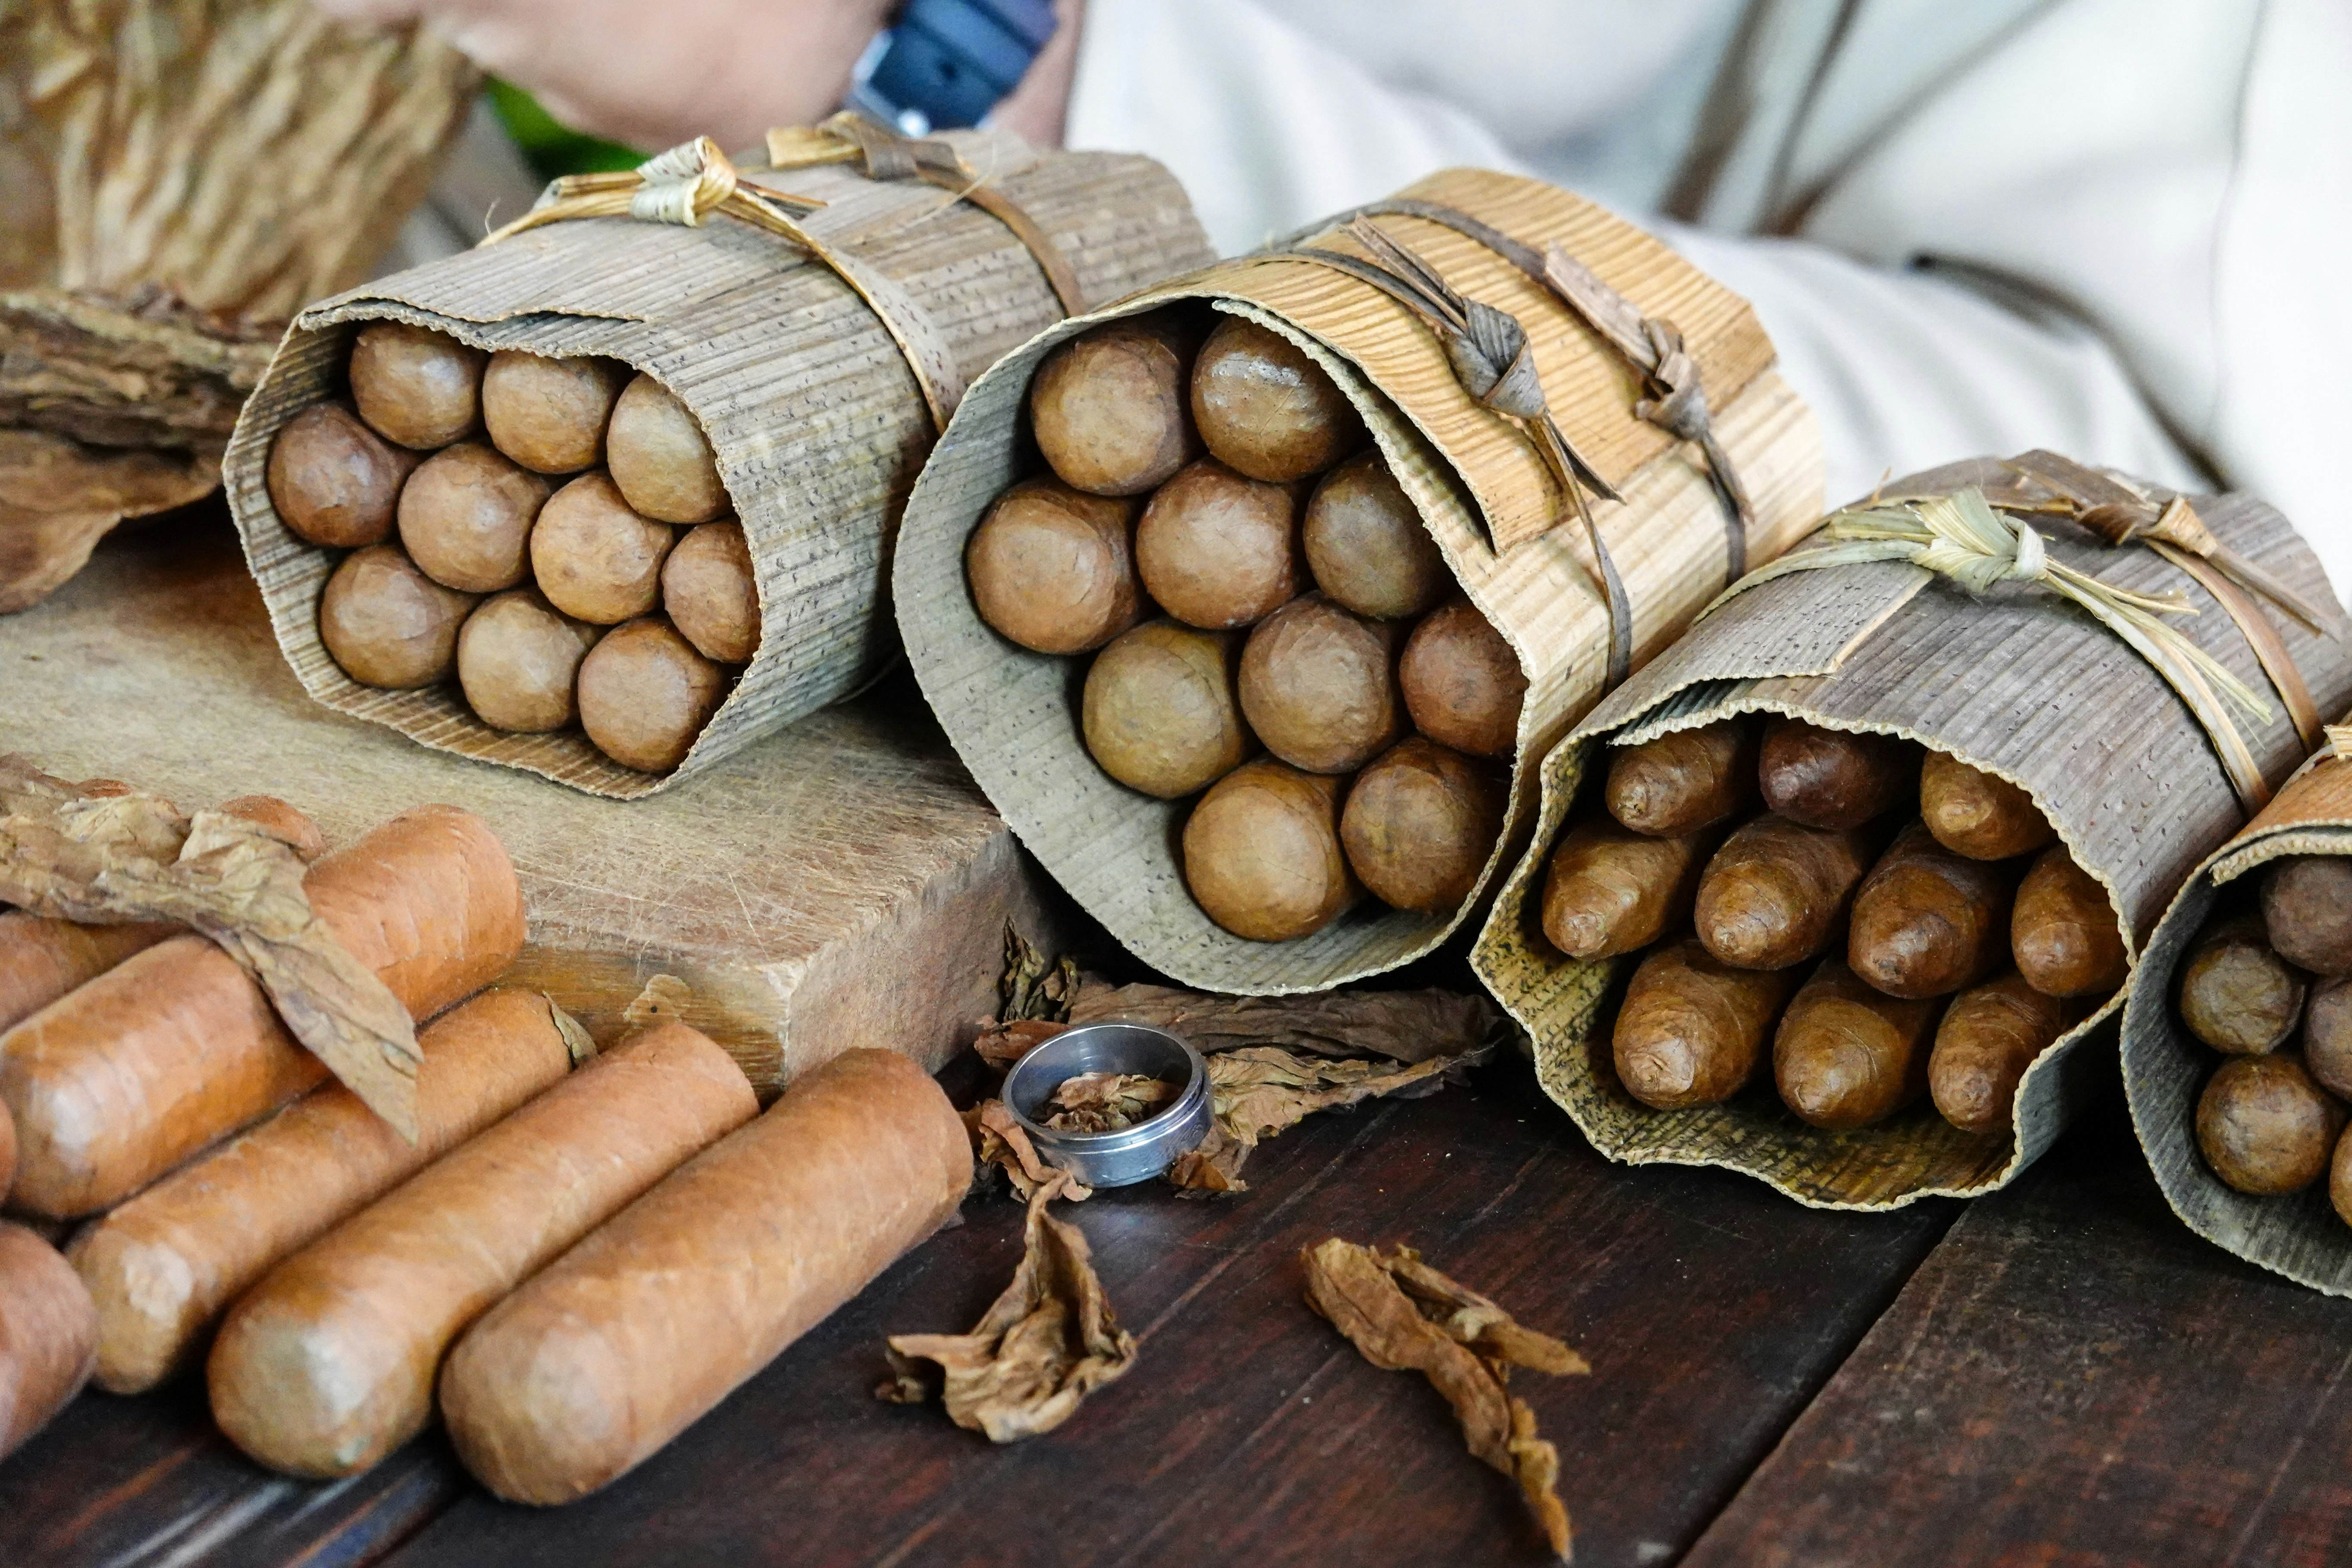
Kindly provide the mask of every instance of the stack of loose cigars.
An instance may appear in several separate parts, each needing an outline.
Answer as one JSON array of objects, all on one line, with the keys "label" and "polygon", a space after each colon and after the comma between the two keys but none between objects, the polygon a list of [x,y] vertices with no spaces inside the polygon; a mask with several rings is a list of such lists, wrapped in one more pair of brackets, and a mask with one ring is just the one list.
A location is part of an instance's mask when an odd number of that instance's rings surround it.
[{"label": "stack of loose cigars", "polygon": [[1018,481],[995,500],[965,546],[966,577],[981,618],[1019,646],[1054,656],[1090,655],[1077,716],[1088,752],[1119,784],[1163,799],[1199,795],[1182,834],[1182,869],[1192,898],[1219,926],[1247,940],[1286,942],[1320,931],[1367,890],[1393,908],[1449,914],[1469,895],[1500,834],[1526,679],[1508,643],[1458,590],[1435,542],[1340,390],[1304,351],[1265,326],[1190,306],[1097,326],[1045,357],[1028,389],[1032,428],[1051,474]]},{"label": "stack of loose cigars", "polygon": [[322,644],[348,676],[367,686],[404,690],[456,680],[475,714],[499,731],[543,733],[578,722],[601,752],[626,767],[660,773],[680,763],[758,646],[761,616],[750,554],[704,433],[691,412],[657,381],[611,359],[480,352],[424,327],[379,321],[356,333],[348,363],[349,402],[320,402],[291,419],[275,437],[265,475],[272,504],[289,530],[313,545],[349,551],[328,583],[317,611]]},{"label": "stack of loose cigars", "polygon": [[734,1059],[696,1030],[667,1022],[600,1054],[546,996],[492,985],[523,947],[524,905],[511,864],[485,823],[455,806],[410,810],[332,854],[282,801],[232,803],[315,858],[304,884],[314,910],[419,1020],[418,1140],[410,1145],[295,1043],[247,973],[205,938],[163,926],[82,927],[16,910],[0,915],[0,1200],[53,1227],[79,1222],[61,1255],[29,1226],[0,1222],[0,1455],[27,1438],[88,1380],[129,1394],[201,1367],[223,1432],[259,1462],[297,1476],[340,1478],[368,1468],[440,1415],[466,1466],[501,1497],[545,1505],[583,1496],[648,1457],[950,1215],[970,1184],[970,1142],[944,1093],[907,1058],[853,1049],[809,1073],[765,1114]]},{"label": "stack of loose cigars", "polygon": [[1752,713],[1659,736],[1613,752],[1597,810],[1571,822],[1550,856],[1540,909],[1544,937],[1563,954],[1584,961],[1648,951],[1633,973],[1613,1026],[1616,1076],[1634,1099],[1662,1111],[1723,1101],[1769,1073],[1785,1105],[1810,1124],[1834,1131],[1873,1126],[1929,1094],[1946,1121],[1969,1133],[2005,1131],[2018,1084],[2032,1059],[2126,980],[2126,951],[2105,889],[2075,864],[2034,802],[2015,784],[1907,740]]},{"label": "stack of loose cigars", "polygon": [[2214,1174],[2235,1190],[2258,1196],[2298,1193],[2326,1176],[2335,1211],[2352,1225],[2352,1139],[2344,1136],[2352,1093],[2352,858],[2297,854],[2267,864],[2252,907],[2218,911],[2192,942],[2178,973],[2177,1013],[2188,1033],[2222,1055],[2196,1107],[2195,1131],[2200,1152]]}]

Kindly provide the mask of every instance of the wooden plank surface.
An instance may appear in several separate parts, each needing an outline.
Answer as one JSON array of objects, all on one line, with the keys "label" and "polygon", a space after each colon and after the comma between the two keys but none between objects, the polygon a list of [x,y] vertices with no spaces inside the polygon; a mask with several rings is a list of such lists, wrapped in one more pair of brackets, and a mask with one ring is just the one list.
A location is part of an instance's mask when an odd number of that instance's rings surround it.
[{"label": "wooden plank surface", "polygon": [[627,1001],[656,972],[682,977],[697,994],[686,1016],[730,1048],[764,1090],[850,1044],[890,1045],[938,1068],[992,1008],[1007,918],[1054,944],[1055,897],[963,772],[904,673],[853,704],[815,716],[650,801],[604,801],[524,773],[428,751],[385,729],[336,714],[307,698],[277,649],[225,514],[215,504],[109,542],[77,579],[35,610],[0,619],[0,744],[63,776],[114,775],[164,792],[187,809],[257,791],[284,795],[342,840],[417,803],[453,801],[486,816],[512,853],[530,904],[532,947],[512,982],[548,990],[608,1040]]},{"label": "wooden plank surface", "polygon": [[2243,1263],[2191,1235],[2168,1211],[2133,1140],[2114,1098],[2011,1192],[1974,1205],[1685,1562],[1695,1568],[1872,1568],[1915,1563],[1950,1568],[2203,1564],[2314,1568],[2352,1561],[2352,1301],[2324,1297]]}]

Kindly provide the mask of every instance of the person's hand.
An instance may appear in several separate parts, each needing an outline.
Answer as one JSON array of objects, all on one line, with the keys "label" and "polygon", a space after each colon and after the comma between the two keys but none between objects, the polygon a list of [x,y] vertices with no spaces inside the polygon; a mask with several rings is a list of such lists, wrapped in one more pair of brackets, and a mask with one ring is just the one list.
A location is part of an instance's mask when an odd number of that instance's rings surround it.
[{"label": "person's hand", "polygon": [[322,10],[344,19],[377,23],[429,21],[484,68],[530,91],[555,118],[576,130],[653,152],[706,133],[730,151],[758,147],[769,127],[812,123],[835,110],[848,89],[852,68],[892,10],[892,0],[665,0],[658,5],[625,0],[317,0]]}]

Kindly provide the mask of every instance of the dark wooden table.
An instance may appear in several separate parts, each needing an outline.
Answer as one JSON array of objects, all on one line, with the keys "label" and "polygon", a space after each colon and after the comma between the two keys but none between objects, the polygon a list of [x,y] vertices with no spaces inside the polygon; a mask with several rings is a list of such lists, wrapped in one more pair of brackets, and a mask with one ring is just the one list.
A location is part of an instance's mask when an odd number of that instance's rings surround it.
[{"label": "dark wooden table", "polygon": [[1187,1201],[1158,1189],[1108,1193],[1074,1210],[1141,1359],[1055,1435],[998,1449],[926,1408],[874,1400],[885,1332],[967,1327],[1009,1275],[1020,1249],[1020,1208],[1003,1197],[969,1202],[963,1224],[924,1246],[642,1469],[583,1503],[545,1513],[499,1504],[467,1482],[437,1436],[420,1440],[364,1478],[322,1488],[264,1475],[209,1430],[196,1389],[133,1400],[88,1394],[0,1471],[0,1564],[172,1568],[195,1563],[589,1568],[601,1564],[1451,1564],[1544,1561],[1507,1481],[1469,1458],[1436,1394],[1417,1377],[1373,1370],[1300,1303],[1297,1250],[1326,1236],[1415,1243],[1434,1262],[1587,1352],[1591,1378],[1516,1381],[1560,1448],[1580,1564],[1651,1565],[2334,1564],[2352,1561],[2352,1307],[2263,1275],[2196,1239],[2168,1214],[2112,1101],[2004,1194],[1866,1216],[1808,1211],[1727,1173],[1606,1164],[1510,1063],[1487,1068],[1467,1091],[1311,1121],[1263,1149],[1237,1201]]}]

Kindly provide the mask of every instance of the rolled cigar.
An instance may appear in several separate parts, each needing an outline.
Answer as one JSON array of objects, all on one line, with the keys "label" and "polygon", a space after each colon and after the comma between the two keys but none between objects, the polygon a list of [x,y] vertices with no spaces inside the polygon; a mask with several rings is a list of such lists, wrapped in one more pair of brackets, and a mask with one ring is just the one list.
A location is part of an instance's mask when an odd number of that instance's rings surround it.
[{"label": "rolled cigar", "polygon": [[354,340],[348,368],[350,388],[360,416],[383,437],[404,447],[427,451],[457,442],[475,430],[479,410],[479,392],[488,355],[441,332],[401,322],[377,321],[362,328]]},{"label": "rolled cigar", "polygon": [[2262,874],[2261,902],[2271,944],[2281,956],[2307,971],[2334,977],[2352,974],[2352,858],[2307,855],[2285,857],[2270,864]]},{"label": "rolled cigar", "polygon": [[551,1003],[539,994],[493,988],[446,1013],[419,1033],[418,1142],[413,1147],[341,1084],[323,1084],[277,1115],[173,1173],[82,1230],[68,1252],[97,1305],[100,1324],[97,1382],[110,1393],[136,1394],[154,1386],[187,1362],[225,1310],[278,1262],[566,1075],[572,1053]]},{"label": "rolled cigar", "polygon": [[2323,982],[2313,990],[2305,1024],[2303,1052],[2307,1070],[2322,1087],[2340,1100],[2352,1100],[2352,979]]},{"label": "rolled cigar", "polygon": [[481,382],[481,414],[488,436],[500,452],[526,468],[549,476],[572,473],[594,466],[603,455],[605,428],[615,402],[631,372],[620,362],[594,356],[549,357],[519,351],[499,351],[490,356]]},{"label": "rolled cigar", "polygon": [[2195,1121],[2198,1144],[2210,1168],[2230,1187],[2258,1196],[2298,1192],[2325,1174],[2346,1122],[2346,1109],[2314,1081],[2295,1051],[2281,1051],[2257,1056],[2231,1058],[2217,1069],[2200,1098]]},{"label": "rolled cigar", "polygon": [[1608,816],[1593,816],[1571,826],[1550,857],[1542,899],[1542,925],[1546,937],[1570,958],[1590,960],[1629,952],[1650,943],[1688,921],[1713,838],[1703,832],[1676,837],[1656,837],[1630,831]]},{"label": "rolled cigar", "polygon": [[[72,1218],[110,1206],[207,1145],[323,1081],[328,1069],[284,1028],[259,984],[213,942],[190,933],[142,951],[0,1037],[0,1099],[14,1115],[22,1147],[14,1203],[47,1217]],[[403,814],[316,863],[304,882],[313,910],[341,943],[381,979],[413,1016],[426,1017],[492,981],[520,953],[525,913],[512,866],[498,839],[477,816],[450,805],[425,805]]]},{"label": "rolled cigar", "polygon": [[1054,350],[1039,365],[1028,392],[1032,422],[1041,453],[1064,484],[1102,497],[1139,495],[1162,483],[1203,450],[1191,416],[1188,392],[1192,359],[1203,336],[1202,322],[1186,311],[1166,310],[1097,326]]},{"label": "rolled cigar", "polygon": [[1453,588],[1454,581],[1436,542],[1377,448],[1343,461],[1318,482],[1306,509],[1302,535],[1304,554],[1316,585],[1340,605],[1357,614],[1378,619],[1404,619],[1427,612]]},{"label": "rolled cigar", "polygon": [[273,507],[285,525],[301,539],[322,547],[346,549],[384,542],[394,531],[397,500],[404,481],[421,460],[417,451],[385,441],[348,408],[337,402],[312,405],[286,424],[273,439],[264,480]]},{"label": "rolled cigar", "polygon": [[947,1098],[917,1064],[890,1051],[852,1048],[802,1079],[768,1112],[694,1159],[486,1315],[451,1353],[439,1383],[442,1411],[461,1461],[488,1489],[509,1501],[548,1505],[574,1500],[611,1481],[656,1451],[953,1215],[971,1181],[971,1144]]},{"label": "rolled cigar", "polygon": [[1146,623],[1124,633],[1095,657],[1086,679],[1081,707],[1082,733],[1089,752],[1110,777],[1148,795],[1173,799],[1206,787],[1238,766],[1255,747],[1239,712],[1236,685],[1242,639],[1239,634],[1202,631],[1164,619]]},{"label": "rolled cigar", "polygon": [[1691,730],[1674,731],[1636,745],[1612,750],[1604,791],[1605,806],[1617,821],[1636,833],[1679,837],[1754,813],[1757,797],[1756,762],[1759,727],[1751,717],[1738,716]]},{"label": "rolled cigar", "polygon": [[613,625],[652,612],[659,604],[662,567],[677,537],[677,530],[633,511],[612,479],[600,471],[577,477],[549,499],[530,535],[529,560],[538,587],[551,605],[570,616],[599,625]]},{"label": "rolled cigar", "polygon": [[[185,928],[173,921],[87,924],[41,917],[21,909],[0,912],[0,1034],[137,952],[182,931]],[[251,795],[225,802],[218,810],[259,825],[293,847],[307,863],[324,852],[324,840],[310,819],[280,798]],[[126,785],[107,792],[117,795],[131,793]],[[87,795],[100,794],[86,784],[79,786]],[[8,1184],[0,1179],[0,1196]]]},{"label": "rolled cigar", "polygon": [[645,772],[665,772],[680,763],[728,693],[727,671],[704,658],[661,616],[648,616],[613,629],[582,660],[577,681],[578,715],[590,740],[616,763]]},{"label": "rolled cigar", "polygon": [[1212,630],[1253,626],[1297,595],[1303,584],[1298,495],[1293,489],[1247,479],[1212,458],[1191,463],[1151,495],[1135,529],[1136,561],[1143,589],[1169,614],[1188,624]]},{"label": "rolled cigar", "polygon": [[1849,903],[1871,862],[1872,838],[1861,829],[1837,832],[1813,828],[1769,813],[1736,830],[1708,861],[1700,879],[1694,914],[1697,935],[1714,958],[1738,968],[1779,969],[1800,963],[1831,950],[1843,935]]},{"label": "rolled cigar", "polygon": [[467,616],[459,633],[456,662],[457,678],[470,708],[488,724],[508,731],[540,732],[563,728],[576,717],[575,683],[581,663],[603,629],[561,614],[533,587],[521,587],[486,599]]},{"label": "rolled cigar", "polygon": [[1929,1060],[1929,1087],[1936,1108],[1948,1122],[1962,1131],[1980,1133],[2002,1131],[2010,1125],[2016,1090],[2029,1065],[2074,1023],[2083,1009],[2034,990],[2016,971],[2011,970],[1955,997],[1937,1027]]},{"label": "rolled cigar", "polygon": [[1265,758],[1226,773],[1193,807],[1181,839],[1185,880],[1197,904],[1222,928],[1244,939],[1270,942],[1293,940],[1318,931],[1351,905],[1358,892],[1337,831],[1341,778],[1307,773]]},{"label": "rolled cigar", "polygon": [[747,663],[757,650],[761,628],[759,601],[751,555],[740,521],[726,518],[689,529],[667,554],[661,574],[663,612],[703,657],[719,663]]},{"label": "rolled cigar", "polygon": [[1247,478],[1286,484],[1321,472],[1365,443],[1363,421],[1328,374],[1303,351],[1276,332],[1238,317],[1225,317],[1211,331],[1193,364],[1189,395],[1195,426],[1210,454]]},{"label": "rolled cigar", "polygon": [[72,1399],[91,1375],[97,1331],[95,1314],[88,1292],[72,1268],[46,1240],[22,1226],[0,1220],[0,1459],[17,1449]]},{"label": "rolled cigar", "polygon": [[640,374],[623,390],[614,407],[605,434],[607,468],[629,507],[645,517],[671,524],[695,524],[711,521],[730,510],[730,500],[717,468],[713,449],[698,419],[667,387],[648,374]]},{"label": "rolled cigar", "polygon": [[550,482],[484,444],[464,441],[432,455],[420,465],[401,491],[397,515],[401,544],[417,567],[444,586],[476,594],[499,591],[522,582],[531,570],[530,549],[534,521],[551,493]]},{"label": "rolled cigar", "polygon": [[1927,1089],[1932,1034],[1945,1005],[1940,999],[1914,1000],[1891,997],[1872,987],[1836,959],[1825,960],[1793,997],[1776,1031],[1773,1058],[1776,1084],[1788,1109],[1812,1125],[1838,1131],[1880,1122],[1916,1100]]},{"label": "rolled cigar", "polygon": [[1916,743],[1887,735],[1832,730],[1785,716],[1772,714],[1767,721],[1759,759],[1759,784],[1769,809],[1804,826],[1837,831],[1858,827],[1916,797],[1922,749]]},{"label": "rolled cigar", "polygon": [[2200,933],[2179,969],[2179,1008],[2181,1023],[2203,1043],[2230,1054],[2260,1054],[2278,1048],[2291,1039],[2303,1013],[2306,990],[2305,980],[2269,948],[2260,919],[2247,915],[2216,921]]},{"label": "rolled cigar", "polygon": [[1527,679],[1507,640],[1467,599],[1459,599],[1431,613],[1413,628],[1400,661],[1399,680],[1413,724],[1436,741],[1474,755],[1507,758],[1514,752]]},{"label": "rolled cigar", "polygon": [[966,545],[966,571],[976,610],[991,627],[1024,647],[1065,656],[1101,647],[1136,624],[1144,607],[1132,550],[1137,507],[1132,501],[1084,494],[1049,479],[1017,483],[993,502]]},{"label": "rolled cigar", "polygon": [[1847,963],[1858,976],[1889,995],[1915,999],[1948,994],[1977,983],[2004,966],[2008,956],[2009,916],[2018,875],[2014,869],[1957,854],[1943,846],[1921,821],[1914,821],[1898,834],[1856,890],[1849,928]]},{"label": "rolled cigar", "polygon": [[1938,843],[1956,853],[1980,860],[1999,860],[2037,850],[2055,840],[2055,830],[2027,792],[2018,785],[1938,751],[1927,750],[1922,760],[1919,787],[1921,816]]},{"label": "rolled cigar", "polygon": [[397,546],[386,544],[366,547],[346,557],[331,576],[320,601],[319,626],[322,643],[340,668],[356,682],[392,690],[419,688],[447,679],[454,671],[457,641],[461,626],[476,602],[475,596],[441,585],[418,569]]},{"label": "rolled cigar", "polygon": [[0,1032],[5,1030],[131,956],[184,929],[173,922],[144,922],[111,925],[86,924],[37,916],[19,909],[0,912]]},{"label": "rolled cigar", "polygon": [[1737,969],[1717,963],[1696,939],[1684,939],[1646,955],[1635,971],[1613,1026],[1612,1051],[1617,1075],[1630,1095],[1655,1110],[1674,1110],[1721,1102],[1754,1080],[1765,1058],[1765,1043],[1797,982],[1795,970],[1761,971]]},{"label": "rolled cigar", "polygon": [[2030,984],[2048,994],[2064,996],[2104,994],[2121,985],[2127,973],[2127,961],[2116,913],[2104,887],[2074,862],[2063,845],[2052,845],[2036,858],[2019,887],[2011,918],[2012,959]]},{"label": "rolled cigar", "polygon": [[1357,769],[1397,740],[1403,729],[1393,662],[1395,626],[1350,615],[1320,595],[1308,595],[1282,606],[1252,631],[1241,655],[1238,688],[1243,714],[1262,743],[1277,758],[1311,773],[1340,773]]},{"label": "rolled cigar", "polygon": [[480,1314],[695,1153],[754,1117],[758,1103],[747,1078],[722,1048],[683,1024],[666,1023],[593,1061],[277,1267],[230,1310],[206,1363],[212,1410],[223,1432],[257,1462],[289,1474],[326,1479],[368,1469],[431,1421],[435,1378],[447,1347]]},{"label": "rolled cigar", "polygon": [[1492,764],[1472,759],[1420,736],[1409,736],[1364,767],[1348,791],[1340,826],[1342,846],[1350,868],[1368,891],[1395,908],[1430,913],[1450,913],[1467,899],[1501,832],[1507,784]]}]

